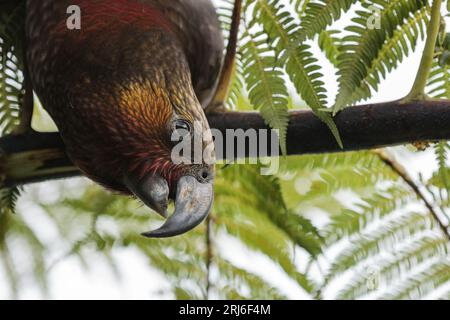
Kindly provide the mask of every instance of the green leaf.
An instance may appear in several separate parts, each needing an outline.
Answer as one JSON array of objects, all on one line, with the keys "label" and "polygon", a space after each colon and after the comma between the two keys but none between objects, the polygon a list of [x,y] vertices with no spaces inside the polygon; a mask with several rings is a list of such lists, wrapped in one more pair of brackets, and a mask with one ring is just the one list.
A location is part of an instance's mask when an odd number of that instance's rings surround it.
[{"label": "green leaf", "polygon": [[296,23],[290,12],[284,9],[284,6],[275,0],[253,0],[248,3],[254,3],[253,16],[254,21],[259,21],[268,37],[268,40],[276,55],[283,64],[286,72],[299,94],[306,103],[315,113],[330,129],[341,147],[343,146],[338,130],[330,114],[322,111],[326,106],[326,90],[323,81],[319,80],[324,76],[318,71],[322,68],[317,64],[317,60],[310,51],[310,46],[303,44],[296,46],[292,46],[291,41],[299,27]]},{"label": "green leaf", "polygon": [[288,94],[286,86],[284,82],[282,70],[276,64],[275,58],[270,55],[270,48],[266,44],[267,38],[262,32],[254,33],[246,26],[243,39],[242,54],[243,75],[247,86],[248,94],[250,101],[255,108],[260,110],[261,114],[268,125],[272,128],[278,130],[283,154],[287,154],[286,143],[286,137],[289,118],[288,111]]},{"label": "green leaf", "polygon": [[342,14],[350,10],[351,7],[360,1],[354,0],[312,0],[307,3],[306,9],[299,11],[302,29],[299,30],[296,36],[296,41],[301,42],[325,31],[327,26],[329,26],[335,21],[339,20]]},{"label": "green leaf", "polygon": [[380,13],[381,28],[368,28],[368,21],[372,18],[374,13],[371,9],[372,3],[363,3],[364,9],[357,11],[357,16],[351,20],[355,23],[345,29],[351,33],[343,39],[340,48],[340,53],[338,57],[339,92],[334,107],[334,112],[337,113],[351,104],[370,98],[372,94],[372,90],[377,91],[380,80],[399,65],[410,52],[410,47],[414,50],[419,36],[424,39],[424,25],[428,22],[429,9],[427,0],[400,0],[398,1],[377,1],[376,6]]}]

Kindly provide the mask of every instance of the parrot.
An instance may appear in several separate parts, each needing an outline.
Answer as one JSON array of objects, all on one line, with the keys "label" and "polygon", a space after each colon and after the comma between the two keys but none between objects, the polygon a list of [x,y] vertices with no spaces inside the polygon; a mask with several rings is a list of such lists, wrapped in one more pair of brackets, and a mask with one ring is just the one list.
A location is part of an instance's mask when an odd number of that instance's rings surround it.
[{"label": "parrot", "polygon": [[[197,128],[204,132],[200,145],[203,152],[214,143],[204,109],[212,102],[224,62],[224,37],[216,11],[210,0],[27,0],[25,28],[26,66],[33,91],[56,124],[72,161],[88,178],[114,192],[135,197],[166,219],[161,228],[142,234],[151,238],[161,238],[179,235],[197,227],[208,215],[214,200],[214,164],[203,160],[198,163],[174,163],[171,154],[176,141],[172,141],[173,134],[179,129],[191,136]],[[74,7],[79,9],[79,28],[69,28],[68,23]],[[174,213],[168,215],[169,201],[174,201]]]}]

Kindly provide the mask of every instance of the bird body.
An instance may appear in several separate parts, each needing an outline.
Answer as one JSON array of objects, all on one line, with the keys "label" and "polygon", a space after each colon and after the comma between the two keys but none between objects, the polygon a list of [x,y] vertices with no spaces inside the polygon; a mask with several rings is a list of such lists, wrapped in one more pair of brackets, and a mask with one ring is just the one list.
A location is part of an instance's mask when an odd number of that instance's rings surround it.
[{"label": "bird body", "polygon": [[[178,195],[182,178],[187,176],[194,177],[201,186],[210,182],[213,169],[210,164],[180,165],[173,162],[171,158],[172,142],[169,138],[175,127],[186,126],[192,129],[195,123],[199,123],[202,130],[208,132],[209,128],[203,109],[211,100],[222,64],[223,40],[217,17],[210,0],[27,0],[26,32],[27,62],[32,85],[44,107],[56,122],[66,146],[68,154],[74,162],[88,177],[112,190],[127,194],[134,194],[161,214],[165,214],[168,196],[174,198]],[[80,8],[81,29],[69,29],[67,24],[70,14],[67,9],[74,5]],[[213,142],[207,134],[203,141],[203,149]],[[149,194],[157,189],[162,191],[159,195]],[[210,194],[208,201],[213,201]]]}]

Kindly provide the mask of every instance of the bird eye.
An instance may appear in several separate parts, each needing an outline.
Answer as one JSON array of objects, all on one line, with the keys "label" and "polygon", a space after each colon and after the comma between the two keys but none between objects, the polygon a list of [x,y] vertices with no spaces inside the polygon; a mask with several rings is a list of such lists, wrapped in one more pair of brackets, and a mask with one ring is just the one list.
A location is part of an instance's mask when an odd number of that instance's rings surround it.
[{"label": "bird eye", "polygon": [[191,133],[191,127],[189,123],[185,120],[179,119],[175,121],[174,121],[173,125],[173,129],[177,131],[180,130],[182,130],[189,133],[190,131]]}]

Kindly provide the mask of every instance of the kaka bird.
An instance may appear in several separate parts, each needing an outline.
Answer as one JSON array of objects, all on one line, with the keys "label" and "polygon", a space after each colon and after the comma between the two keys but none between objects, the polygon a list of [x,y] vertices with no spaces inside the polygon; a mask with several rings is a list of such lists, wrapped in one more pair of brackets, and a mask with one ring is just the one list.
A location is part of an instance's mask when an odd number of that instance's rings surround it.
[{"label": "kaka bird", "polygon": [[[223,60],[223,38],[216,13],[210,0],[28,0],[26,6],[26,56],[28,72],[34,91],[57,125],[71,159],[86,176],[109,189],[124,194],[133,195],[166,218],[169,198],[175,201],[175,211],[160,229],[143,234],[149,237],[165,237],[178,235],[193,228],[203,221],[209,212],[213,201],[214,168],[212,163],[174,163],[171,153],[174,143],[170,137],[178,129],[192,135],[195,127],[203,132],[201,143],[203,152],[213,143],[204,109],[211,101],[217,84]],[[79,6],[81,29],[68,28],[68,8],[74,5]]]}]

